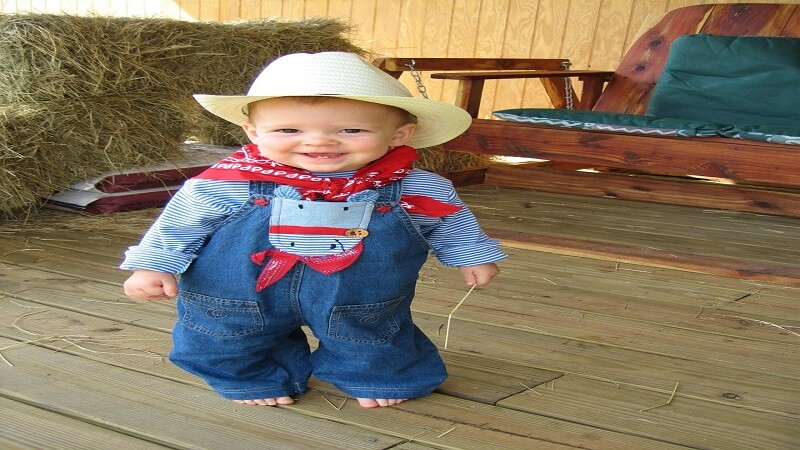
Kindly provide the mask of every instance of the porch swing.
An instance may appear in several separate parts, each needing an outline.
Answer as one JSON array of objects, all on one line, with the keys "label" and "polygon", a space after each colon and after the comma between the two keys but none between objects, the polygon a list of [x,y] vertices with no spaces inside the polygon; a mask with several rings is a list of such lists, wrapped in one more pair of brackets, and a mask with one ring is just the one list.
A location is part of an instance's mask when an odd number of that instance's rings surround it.
[{"label": "porch swing", "polygon": [[[485,172],[485,183],[546,191],[800,217],[800,109],[800,6],[796,4],[707,4],[680,8],[667,13],[657,25],[642,34],[622,59],[616,71],[569,70],[569,59],[381,58],[374,65],[397,77],[405,71],[434,71],[430,78],[455,80],[459,83],[455,102],[475,118],[468,132],[444,145],[447,150],[538,159],[546,162],[518,165],[491,165]],[[499,111],[494,115],[507,120],[478,119],[484,81],[521,78],[539,78],[555,109]],[[728,76],[733,70],[742,75],[722,93],[712,89],[680,90],[679,72],[691,71],[696,80]],[[723,122],[713,115],[701,115],[720,109],[727,113],[736,110],[743,126]],[[759,92],[757,100],[745,104],[736,99],[741,92]],[[569,78],[582,80],[580,96],[574,95]],[[654,115],[655,106],[670,114],[665,117]],[[686,105],[669,104],[678,94]],[[665,124],[660,119],[678,119]]]}]

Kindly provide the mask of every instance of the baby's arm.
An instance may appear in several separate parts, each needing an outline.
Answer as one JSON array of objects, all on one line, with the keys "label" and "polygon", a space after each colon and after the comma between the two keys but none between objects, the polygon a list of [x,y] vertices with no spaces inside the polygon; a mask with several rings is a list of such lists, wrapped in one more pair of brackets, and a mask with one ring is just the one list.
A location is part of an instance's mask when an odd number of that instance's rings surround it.
[{"label": "baby's arm", "polygon": [[177,296],[178,292],[176,279],[174,274],[183,273],[193,261],[198,251],[209,235],[215,231],[218,225],[246,202],[249,195],[249,184],[245,182],[223,182],[195,178],[187,181],[170,201],[162,213],[145,235],[139,245],[131,247],[127,250],[120,268],[134,272],[124,284],[125,293],[131,298],[145,300],[158,300]]},{"label": "baby's arm", "polygon": [[178,296],[178,288],[176,278],[173,274],[148,270],[134,270],[132,275],[124,282],[124,288],[125,294],[131,298],[141,300],[157,300],[167,299]]},{"label": "baby's arm", "polygon": [[481,286],[488,284],[493,278],[499,274],[499,269],[497,265],[493,263],[484,264],[469,266],[460,266],[458,269],[467,285],[472,286],[474,285]]}]

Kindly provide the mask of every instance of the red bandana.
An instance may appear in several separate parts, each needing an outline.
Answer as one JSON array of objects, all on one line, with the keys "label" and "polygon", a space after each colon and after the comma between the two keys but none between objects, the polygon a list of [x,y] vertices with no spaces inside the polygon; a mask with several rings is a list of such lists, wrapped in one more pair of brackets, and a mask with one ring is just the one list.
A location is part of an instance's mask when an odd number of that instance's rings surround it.
[{"label": "red bandana", "polygon": [[273,248],[268,250],[258,252],[251,254],[251,261],[260,265],[266,264],[256,282],[256,290],[260,292],[280,279],[300,260],[317,271],[327,275],[343,270],[353,264],[360,256],[363,250],[363,243],[359,243],[351,249],[339,254],[320,256],[299,256]]},{"label": "red bandana", "polygon": [[[355,172],[351,178],[335,178],[314,176],[311,172],[282,164],[260,156],[256,144],[247,144],[234,154],[215,164],[200,174],[196,178],[243,181],[270,181],[299,188],[301,195],[308,200],[343,201],[354,193],[373,188],[380,187],[399,180],[408,175],[413,167],[413,161],[417,159],[417,153],[412,147],[404,146],[395,148],[379,159]],[[436,200],[429,197],[414,195],[402,195],[401,204],[408,212],[437,217],[445,216],[460,210],[460,207]]]}]

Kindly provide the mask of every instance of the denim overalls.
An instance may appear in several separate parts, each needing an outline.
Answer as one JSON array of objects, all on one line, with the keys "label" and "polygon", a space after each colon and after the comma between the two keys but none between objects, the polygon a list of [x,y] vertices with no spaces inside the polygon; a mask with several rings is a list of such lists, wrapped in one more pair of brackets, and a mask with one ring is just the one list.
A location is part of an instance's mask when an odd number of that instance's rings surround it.
[{"label": "denim overalls", "polygon": [[[296,263],[286,275],[258,293],[254,285],[263,267],[250,260],[253,253],[273,248],[267,236],[276,184],[272,182],[250,181],[250,199],[211,236],[190,267],[181,277],[178,301],[178,319],[173,334],[174,346],[169,359],[183,369],[201,377],[223,397],[236,400],[272,398],[305,392],[310,375],[332,384],[355,398],[414,398],[430,394],[447,376],[444,365],[434,344],[412,323],[410,309],[420,268],[426,260],[430,247],[399,203],[402,180],[375,189],[378,193],[360,258],[343,270],[325,276],[302,262]],[[318,347],[312,354],[301,327],[308,326],[319,340]]]}]

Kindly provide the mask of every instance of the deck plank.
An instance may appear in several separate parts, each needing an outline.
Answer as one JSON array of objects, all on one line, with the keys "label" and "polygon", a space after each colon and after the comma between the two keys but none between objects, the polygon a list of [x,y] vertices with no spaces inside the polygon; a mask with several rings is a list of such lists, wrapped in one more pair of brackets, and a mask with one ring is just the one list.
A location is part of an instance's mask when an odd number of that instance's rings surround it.
[{"label": "deck plank", "polygon": [[[68,310],[56,310],[57,303],[66,302],[64,298],[54,301],[51,289],[31,288],[5,297],[12,305],[6,305],[3,317],[7,327],[5,333],[16,333],[17,343],[33,340],[42,340],[57,330],[59,335],[105,337],[108,342],[115,335],[125,336],[135,335],[137,339],[129,343],[129,348],[119,349],[113,353],[93,353],[88,350],[99,350],[86,342],[80,342],[81,347],[64,348],[61,352],[79,356],[91,361],[102,361],[121,370],[133,370],[137,372],[158,373],[160,377],[204,389],[201,383],[170,365],[158,362],[169,345],[167,333],[150,331],[164,323],[162,314],[141,317],[142,308],[131,310],[131,305],[114,301],[86,302],[87,292],[81,292],[74,296],[72,306],[66,305],[67,309],[102,307],[104,311],[96,315],[108,318],[100,319]],[[562,436],[564,444],[580,441],[580,436],[590,436],[594,445],[583,448],[654,448],[648,440],[581,426],[554,427],[549,419],[536,416],[525,419],[534,423],[528,429],[535,430],[556,430],[548,432]],[[508,413],[499,409],[494,420],[486,412],[475,416],[476,423],[461,421],[467,428],[461,431],[478,432],[482,427],[501,428],[518,435],[518,418],[510,425],[502,425]],[[486,368],[503,366],[508,372],[521,377],[529,372],[513,364],[488,361],[484,358],[469,359],[462,355],[461,359],[476,367]],[[463,447],[458,445],[452,448],[477,448],[483,445],[498,445],[504,441],[496,436],[481,444],[474,435],[459,436],[465,443]],[[321,408],[329,411],[330,406],[321,400],[310,402],[307,394],[296,407],[307,413],[306,408]],[[18,346],[3,352],[12,363],[18,363],[17,354],[21,349]],[[91,281],[83,284],[100,284],[101,288],[94,296],[109,295],[105,285]],[[474,402],[461,403],[461,408],[472,411],[480,407]],[[47,310],[34,316],[22,316],[48,304]],[[413,439],[428,439],[435,443],[438,435],[427,434]],[[427,407],[415,413],[429,418],[432,414]],[[26,298],[40,296],[45,300],[29,304]],[[523,448],[515,437],[508,448]],[[441,412],[450,424],[450,409],[446,408]],[[41,341],[37,345],[49,345],[53,350],[65,346],[60,344],[53,346]],[[163,303],[143,303],[141,306],[159,306]],[[546,443],[537,443],[534,448],[547,448]],[[405,428],[409,421],[405,419],[397,421]],[[538,439],[539,431],[531,431],[531,437]],[[371,429],[375,427],[368,422],[359,424]],[[487,375],[495,378],[503,376],[501,372]],[[425,419],[426,427],[430,428],[430,419]],[[550,436],[544,441],[548,442],[555,437]],[[445,396],[452,401],[457,397]],[[340,413],[327,411],[330,415]],[[8,327],[10,321],[15,327]]]},{"label": "deck plank", "polygon": [[[471,428],[490,428],[519,436],[534,437],[544,443],[560,444],[583,449],[629,449],[633,450],[650,449],[672,449],[685,447],[650,439],[644,436],[636,436],[625,433],[610,432],[601,427],[588,428],[571,420],[556,420],[546,415],[531,414],[523,411],[472,402],[459,398],[435,393],[419,401],[402,403],[398,409],[427,416],[440,418],[448,422],[440,431],[445,432],[451,429],[462,431]],[[328,395],[334,396],[342,394],[328,385],[317,385],[316,388]],[[474,444],[456,448],[470,449],[497,448],[493,445],[482,447]],[[531,447],[519,447],[536,449],[540,448],[538,443]],[[363,410],[355,410],[365,414],[370,413]]]},{"label": "deck plank", "polygon": [[[518,292],[513,295],[507,290],[484,297],[483,290],[475,292],[475,300],[470,300],[459,311],[453,326],[453,343],[460,332],[457,324],[462,320],[471,320],[505,327],[516,322],[524,326],[516,328],[550,336],[566,336],[596,345],[614,346],[613,336],[592,337],[584,335],[581,330],[594,328],[580,327],[572,332],[572,327],[582,321],[584,325],[589,324],[590,311],[578,309],[564,309],[530,302],[528,298]],[[162,330],[169,330],[174,319],[172,308],[163,302],[152,302],[146,309],[145,304],[125,300],[116,286],[91,283],[80,279],[50,278],[47,284],[24,288],[21,280],[17,288],[10,282],[17,277],[25,278],[25,272],[15,270],[4,276],[11,292],[24,289],[23,297],[40,299],[47,304],[54,304],[51,299],[58,298],[58,303],[64,305],[69,301],[70,309],[77,310],[91,306],[120,321],[135,321],[139,324],[149,323]],[[619,339],[630,340],[640,327],[650,326],[651,331],[638,339],[643,343],[638,347],[627,344],[618,346],[635,350],[667,354],[668,347],[660,348],[663,340],[671,336],[675,339],[673,357],[687,352],[681,345],[686,325],[655,321],[651,319],[649,323],[637,323],[637,327],[628,332],[625,321],[620,323]],[[420,287],[421,294],[415,305],[415,311],[438,315],[438,322],[429,332],[441,340],[441,325],[461,293],[445,291],[426,291],[427,285],[423,283]],[[769,349],[770,341],[787,334],[774,327],[762,326],[754,321],[751,325],[753,336],[752,348],[759,351]],[[738,369],[749,366],[762,367],[760,356],[754,356],[755,360],[738,363],[744,351],[732,343],[728,353],[737,355],[727,364]],[[732,327],[743,328],[739,319],[724,318],[723,325],[712,327],[711,339],[729,340],[730,333],[720,331]],[[708,354],[706,360],[718,360],[722,354],[718,348],[709,348],[704,334],[695,333],[700,346],[688,350]],[[701,328],[704,323],[718,324],[721,320],[709,311],[706,315],[713,320],[707,320],[702,316],[693,319],[695,328]],[[439,277],[439,284],[460,282],[452,271],[444,271]],[[621,311],[633,310],[634,299],[622,298],[617,309]],[[658,313],[671,321],[676,317],[675,311],[665,310]],[[153,312],[158,314],[154,322],[141,321]],[[484,320],[482,311],[490,311],[494,320]],[[687,321],[696,312],[692,309],[682,314]],[[602,322],[612,319],[599,313],[595,319]],[[789,356],[785,364],[790,367],[796,356]],[[789,342],[796,344],[796,337],[788,334]],[[138,311],[136,315],[126,315],[125,310]],[[487,309],[476,309],[474,304],[486,305]],[[591,299],[578,297],[577,300],[586,303]],[[545,292],[545,296],[555,296],[556,292]],[[550,319],[541,313],[543,309],[548,311]],[[655,349],[648,349],[643,345],[656,345]],[[90,305],[87,299],[100,299]],[[774,361],[768,361],[768,367],[772,367]],[[661,331],[661,327],[668,327],[667,332]],[[577,297],[567,295],[573,302]],[[515,297],[514,303],[507,300]],[[621,304],[626,301],[627,309]]]},{"label": "deck plank", "polygon": [[756,214],[722,210],[611,199],[581,197],[565,194],[549,193],[525,189],[506,188],[478,185],[458,189],[461,197],[468,201],[478,213],[516,219],[525,218],[536,223],[588,227],[612,231],[642,232],[642,237],[659,239],[663,236],[678,237],[684,236],[703,241],[720,241],[726,238],[737,244],[748,242],[752,245],[759,246],[758,242],[750,240],[756,235],[768,241],[798,240],[798,218]]},{"label": "deck plank", "polygon": [[[707,283],[672,283],[660,289],[658,281],[641,278],[622,277],[618,284],[624,283],[628,290],[616,289],[598,282],[599,286],[578,284],[563,275],[548,275],[543,279],[509,267],[514,261],[507,260],[497,284],[476,290],[463,304],[468,308],[483,308],[484,314],[494,316],[496,311],[524,317],[539,313],[558,315],[567,326],[573,326],[587,317],[616,323],[624,327],[635,321],[637,328],[652,327],[693,330],[711,335],[712,340],[733,336],[737,339],[798,344],[798,337],[789,331],[800,324],[800,316],[796,298],[761,292],[762,300],[751,299],[747,291],[719,288]],[[436,278],[429,274],[428,281],[418,284],[419,298],[416,308],[443,313],[452,309],[466,291],[459,276],[447,270],[437,272]],[[742,324],[758,325],[766,320],[775,320],[789,328],[784,329],[756,326],[745,332]],[[746,314],[735,305],[749,302],[751,314]],[[576,264],[574,260],[566,259],[563,264]],[[539,322],[539,317],[532,317],[530,322]],[[754,302],[763,302],[758,307]]]},{"label": "deck plank", "polygon": [[[649,437],[692,447],[728,449],[736,448],[771,449],[794,449],[800,437],[800,417],[796,414],[778,414],[770,412],[737,409],[737,397],[747,397],[747,392],[725,392],[730,398],[726,403],[712,403],[680,395],[671,398],[671,389],[655,391],[636,386],[618,385],[607,381],[571,375],[567,375],[546,386],[536,388],[535,393],[525,392],[500,402],[503,406],[529,412],[565,418],[592,425],[601,424],[609,429],[635,435],[645,435]],[[682,386],[678,383],[676,392],[680,392]]]},{"label": "deck plank", "polygon": [[[520,327],[502,327],[484,322],[461,320],[457,337],[451,334],[451,348],[460,351],[492,356],[555,371],[583,374],[623,384],[640,385],[665,390],[679,382],[684,393],[713,403],[721,401],[721,392],[750,392],[749,396],[740,402],[741,407],[788,413],[796,412],[800,398],[800,383],[796,369],[786,374],[767,369],[762,371],[757,368],[722,367],[712,361],[698,361],[688,357],[649,353],[541,332],[536,332]],[[442,317],[417,313],[417,322],[423,330],[435,330]],[[433,337],[435,344],[442,346],[443,338]],[[721,359],[727,357],[736,360],[737,355],[721,355]],[[792,353],[791,348],[780,355]]]},{"label": "deck plank", "polygon": [[[582,288],[574,289],[569,286],[555,286],[545,283],[539,288],[532,288],[530,283],[513,279],[501,278],[497,284],[475,291],[460,308],[455,316],[455,324],[460,320],[524,329],[555,336],[565,336],[597,344],[714,363],[718,365],[755,370],[771,370],[777,373],[792,373],[800,364],[797,351],[800,347],[798,335],[792,331],[800,322],[789,317],[778,321],[782,328],[767,325],[757,316],[751,317],[703,303],[691,307],[669,301],[682,295],[677,287],[661,302],[654,302],[646,289],[637,295],[592,291]],[[458,275],[445,270],[437,273],[435,280],[429,273],[427,282],[420,284],[416,310],[446,316],[465,290]],[[785,356],[785,363],[776,363],[770,355],[786,349],[796,350]],[[701,285],[712,297],[729,295],[725,287],[717,294],[707,282]],[[798,306],[795,297],[793,314],[796,320]],[[733,291],[736,296],[727,297],[730,303],[741,296]],[[688,290],[700,285],[686,285]],[[646,277],[639,283],[648,284]],[[627,286],[634,284],[629,278]]]},{"label": "deck plank", "polygon": [[[312,379],[311,390],[288,408],[243,408],[219,398],[200,381],[164,361],[175,316],[174,301],[138,302],[125,299],[120,286],[128,273],[115,268],[125,247],[135,244],[156,211],[114,214],[102,217],[46,212],[29,223],[0,222],[0,353],[1,401],[19,411],[12,436],[20,442],[41,442],[40,448],[53,448],[35,425],[51,418],[53,430],[75,423],[75,441],[104,433],[153,445],[188,446],[207,434],[212,444],[228,435],[212,436],[220,426],[245,433],[238,442],[248,442],[258,433],[274,435],[282,448],[615,448],[790,448],[800,445],[800,335],[800,287],[758,279],[730,271],[716,274],[648,260],[649,252],[682,252],[709,262],[729,260],[787,271],[795,268],[800,249],[800,220],[794,219],[483,187],[462,189],[462,196],[488,227],[516,233],[640,248],[642,261],[591,253],[588,248],[528,248],[518,245],[504,247],[510,257],[501,263],[502,274],[491,285],[475,290],[452,317],[448,349],[442,351],[452,378],[431,396],[373,411],[345,401],[341,391]],[[467,291],[457,271],[430,260],[423,268],[413,308],[415,322],[440,348],[444,345],[447,317]],[[129,403],[140,424],[110,408]],[[166,426],[197,423],[198,437]],[[296,436],[287,421],[313,431]]]},{"label": "deck plank", "polygon": [[[494,324],[488,324],[484,322],[479,324],[484,328],[477,328],[473,326],[468,329],[468,333],[478,339],[490,339],[486,342],[492,342],[491,339],[501,342],[505,335],[510,333],[512,341],[516,339],[513,335],[517,330],[510,332],[501,328],[500,331],[491,328]],[[588,346],[590,345],[596,348],[598,353],[608,346],[601,341],[593,340],[580,339],[570,338],[563,336],[564,342],[573,342],[573,345],[584,346]],[[635,367],[635,362],[648,361],[643,365],[646,367],[650,367],[652,363],[649,359],[654,359],[657,365],[659,360],[656,355],[640,355],[633,349],[627,349],[632,353],[624,358],[627,359],[633,358],[634,363],[633,364]],[[531,338],[524,338],[519,342],[514,343],[510,345],[513,348],[520,348],[520,346],[530,347],[531,346],[527,343],[536,336],[543,333],[545,336],[557,338],[561,336],[556,333],[546,331],[544,332],[535,332]],[[434,330],[438,330],[443,320],[445,312],[443,311],[437,314],[439,318],[430,319],[427,321],[432,322],[428,330],[429,333],[434,333]],[[694,372],[683,376],[688,376],[689,380],[698,380],[703,372],[707,367],[711,370],[715,370],[716,365],[708,363],[702,367],[701,365],[700,373]],[[767,389],[781,383],[781,380],[777,381],[764,379],[760,381],[760,384],[767,387]],[[746,379],[749,377],[739,374],[735,369],[733,372],[724,375],[723,378],[742,378]],[[424,306],[425,297],[421,296],[417,303],[416,308],[418,310]],[[43,298],[52,298],[54,294],[47,294],[47,288],[38,287],[37,289],[41,290],[44,289]],[[779,389],[776,394],[779,397],[791,399],[791,396],[785,397],[787,393]],[[459,316],[460,318],[465,313],[469,313],[470,309],[469,304],[463,308]],[[515,355],[514,357],[507,356],[505,357],[511,360],[522,360],[519,355]],[[687,358],[673,356],[674,361],[685,361]],[[533,321],[529,327],[540,329]],[[736,359],[732,359],[728,364],[735,366]],[[601,359],[596,363],[602,366],[605,361]],[[564,366],[555,366],[562,370],[570,370],[564,368]],[[507,293],[502,295],[502,298],[508,298]],[[776,401],[776,399],[767,399],[768,403],[771,401]],[[518,319],[515,312],[513,319]],[[591,360],[592,356],[588,355],[586,356]],[[535,361],[525,361],[532,364]],[[577,319],[579,315],[571,317]],[[466,349],[470,352],[470,347]],[[736,367],[737,370],[742,368]],[[703,393],[708,396],[707,392]],[[131,321],[135,319],[127,319]],[[760,391],[756,388],[756,392]],[[755,396],[755,398],[759,398],[759,396]],[[764,399],[760,399],[760,401],[764,401]],[[497,324],[502,326],[502,323]],[[441,339],[439,343],[441,346]],[[586,363],[590,365],[593,363]],[[451,274],[453,272],[447,272]],[[113,304],[109,306],[114,306]],[[622,350],[627,350],[623,348]]]},{"label": "deck plank", "polygon": [[128,277],[126,273],[116,268],[117,263],[111,263],[98,257],[88,257],[84,254],[76,254],[68,251],[66,256],[44,245],[36,243],[27,243],[26,241],[0,236],[0,262],[6,262],[17,266],[26,267],[55,274],[74,275],[87,280],[102,281],[119,285]]},{"label": "deck plank", "polygon": [[[336,425],[282,408],[236,408],[232,402],[223,402],[215,394],[176,382],[167,382],[144,373],[104,364],[62,352],[54,352],[35,346],[28,346],[14,352],[14,367],[2,367],[3,384],[0,388],[2,395],[45,409],[57,410],[64,414],[164,445],[179,448],[300,448],[381,449],[403,441],[397,438],[351,426]],[[4,346],[10,342],[6,339],[0,339]]]},{"label": "deck plank", "polygon": [[[458,421],[461,429],[445,439],[443,435],[453,424],[452,410],[447,408],[437,412],[423,406],[416,410],[403,408],[386,408],[379,411],[363,409],[339,396],[332,387],[319,383],[295,405],[279,408],[256,408],[238,407],[218,397],[188,375],[167,364],[136,364],[137,356],[149,356],[152,350],[143,348],[153,340],[140,330],[136,333],[139,343],[138,355],[130,347],[119,353],[86,353],[93,347],[82,340],[80,346],[51,351],[59,346],[46,343],[44,331],[18,320],[16,324],[24,334],[33,333],[38,345],[16,345],[0,338],[0,345],[8,349],[5,357],[15,365],[2,374],[9,392],[0,393],[45,408],[56,408],[47,401],[55,402],[70,415],[88,422],[100,421],[113,428],[167,445],[186,446],[204,442],[212,448],[219,448],[225,438],[232,445],[253,445],[253,437],[269,433],[283,444],[273,448],[313,448],[318,445],[328,448],[386,448],[386,440],[377,441],[372,434],[364,439],[376,446],[354,446],[351,437],[339,435],[342,424],[372,433],[376,430],[399,438],[450,448],[573,448],[572,439],[562,444],[540,439],[537,432],[549,419],[521,414],[510,425],[502,408],[496,408],[497,414],[485,413],[477,417],[481,422],[473,423],[463,419]],[[591,435],[597,447],[640,448],[650,441],[613,433],[607,433],[587,427],[566,427],[567,435]],[[99,340],[101,333],[131,333],[119,325],[111,332],[108,327],[88,326],[89,322],[78,324],[71,314],[59,313],[48,317],[41,317],[43,327],[57,323],[68,323],[75,328],[60,327],[65,336],[90,335]],[[306,419],[287,418],[277,419],[267,427],[260,419],[256,425],[239,416],[242,411],[267,411],[270,415],[274,409],[301,412]],[[280,434],[271,428],[288,421],[312,433],[316,443],[307,435],[291,438],[283,435],[297,430],[280,428]],[[173,419],[193,427],[197,433],[177,437],[165,431],[175,426]],[[235,437],[223,435],[208,440],[217,425],[222,422],[241,433]],[[322,430],[313,418],[325,419],[327,423],[339,423],[331,430]],[[157,417],[165,414],[171,418],[167,421],[143,420],[140,416]],[[461,408],[475,410],[478,403],[461,400]],[[527,422],[530,432],[521,432],[518,422]],[[165,433],[173,439],[166,442],[157,441]],[[108,408],[118,411],[120,403],[125,405],[124,412],[110,412]],[[38,390],[35,386],[48,383],[48,390]],[[417,401],[428,402],[436,395]],[[452,403],[458,397],[447,397]],[[185,409],[195,411],[187,416]],[[344,406],[337,410],[332,404]]]},{"label": "deck plank", "polygon": [[0,420],[2,432],[0,436],[0,447],[6,450],[21,449],[52,448],[98,450],[107,450],[111,448],[122,450],[152,450],[169,448],[105,428],[101,426],[70,417],[58,411],[51,411],[23,403],[0,397]]},{"label": "deck plank", "polygon": [[[755,283],[741,280],[706,277],[630,264],[610,263],[606,261],[593,265],[588,261],[515,249],[506,249],[513,258],[503,262],[503,283],[492,285],[500,290],[515,289],[512,285],[521,285],[525,292],[541,292],[540,298],[552,297],[548,292],[566,286],[577,289],[587,286],[583,291],[589,293],[600,290],[609,293],[624,291],[624,295],[642,296],[671,303],[682,302],[694,308],[692,313],[727,310],[738,313],[751,313],[757,319],[774,317],[800,321],[800,315],[795,300],[800,294],[800,289],[766,283]],[[118,287],[126,276],[125,272],[114,269],[117,259],[102,261],[86,258],[81,254],[64,250],[64,254],[52,250],[47,243],[41,243],[34,240],[6,239],[0,238],[0,259],[19,267],[104,281]],[[438,273],[448,270],[431,263],[423,270],[420,286],[430,284]],[[564,295],[553,297],[559,299]]]},{"label": "deck plank", "polygon": [[[0,292],[9,287],[6,296],[19,300],[6,307],[7,316],[5,320],[0,319],[0,325],[4,323],[11,328],[42,338],[49,336],[47,330],[51,324],[82,324],[77,330],[66,330],[65,325],[59,326],[60,334],[95,336],[108,334],[108,329],[119,333],[133,325],[161,332],[156,334],[130,330],[129,334],[145,337],[158,344],[143,346],[138,350],[143,355],[166,355],[169,344],[167,334],[175,320],[174,301],[144,303],[115,298],[118,294],[110,291],[105,285],[84,281],[80,283],[77,294],[74,290],[65,292],[64,286],[75,285],[74,281],[63,277],[57,280],[49,279],[54,288],[31,287],[20,293],[13,293],[31,279],[22,271],[16,271],[3,279],[7,282]],[[562,373],[526,367],[472,355],[468,357],[450,352],[443,352],[450,376],[439,390],[451,395],[491,404],[499,400],[520,392],[528,386],[535,386],[559,377]],[[92,316],[103,320],[90,320],[82,317],[87,307],[93,307]],[[317,347],[312,340],[312,348]],[[88,303],[86,299],[95,299]],[[108,339],[117,339],[109,335]],[[8,320],[13,320],[9,326]]]},{"label": "deck plank", "polygon": [[522,366],[476,355],[465,355],[450,351],[441,351],[449,375],[447,380],[437,388],[437,392],[461,398],[492,405],[503,399],[523,391],[531,387],[540,385],[561,377],[563,373],[559,372]]},{"label": "deck plank", "polygon": [[776,263],[771,261],[745,260],[723,256],[706,256],[683,252],[671,251],[649,246],[638,246],[600,242],[593,240],[536,235],[526,232],[486,229],[487,233],[508,247],[537,251],[639,264],[660,268],[667,268],[760,281],[784,284],[800,288],[800,268],[788,263]]},{"label": "deck plank", "polygon": [[[538,250],[569,251],[601,258],[617,256],[636,257],[637,262],[646,262],[649,255],[657,265],[669,264],[669,254],[696,260],[693,269],[716,269],[714,262],[731,265],[738,261],[746,261],[738,275],[744,275],[752,271],[767,270],[800,279],[800,272],[794,262],[800,255],[800,220],[790,218],[707,210],[695,208],[608,199],[591,199],[519,189],[477,186],[460,189],[460,193],[485,226],[513,245],[526,241]],[[591,245],[603,251],[592,250]]]}]

